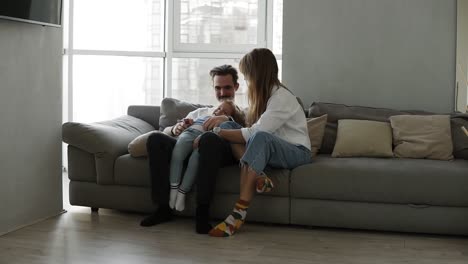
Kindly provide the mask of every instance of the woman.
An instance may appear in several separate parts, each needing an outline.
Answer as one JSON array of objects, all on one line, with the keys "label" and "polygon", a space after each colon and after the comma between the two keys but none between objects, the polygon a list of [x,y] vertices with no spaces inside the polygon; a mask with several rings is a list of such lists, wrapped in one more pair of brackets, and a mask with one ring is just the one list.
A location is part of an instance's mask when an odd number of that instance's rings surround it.
[{"label": "woman", "polygon": [[254,49],[240,60],[239,68],[246,78],[248,90],[249,109],[247,115],[247,121],[248,127],[239,129],[223,129],[223,125],[213,130],[216,134],[234,144],[246,145],[240,152],[244,154],[240,159],[241,167],[240,184],[240,199],[236,204],[232,213],[228,217],[209,232],[210,236],[221,237],[231,236],[241,227],[245,220],[248,207],[257,188],[257,192],[267,191],[272,187],[271,182],[264,172],[265,166],[290,169],[311,162],[310,142],[308,134],[304,112],[296,98],[278,79],[278,68],[276,60],[272,52],[267,49]]}]

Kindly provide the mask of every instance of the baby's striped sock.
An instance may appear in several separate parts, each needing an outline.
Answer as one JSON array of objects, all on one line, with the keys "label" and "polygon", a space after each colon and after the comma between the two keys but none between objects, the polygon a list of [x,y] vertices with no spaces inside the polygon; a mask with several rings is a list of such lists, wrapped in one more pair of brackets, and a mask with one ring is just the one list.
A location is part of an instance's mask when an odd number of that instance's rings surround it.
[{"label": "baby's striped sock", "polygon": [[169,201],[169,207],[172,209],[174,209],[176,204],[176,201],[178,193],[178,188],[179,184],[171,184],[171,187]]},{"label": "baby's striped sock", "polygon": [[236,204],[234,208],[232,213],[222,222],[212,229],[210,230],[209,235],[215,237],[224,237],[231,236],[240,229],[245,220],[249,203],[249,202],[243,200],[239,200]]}]

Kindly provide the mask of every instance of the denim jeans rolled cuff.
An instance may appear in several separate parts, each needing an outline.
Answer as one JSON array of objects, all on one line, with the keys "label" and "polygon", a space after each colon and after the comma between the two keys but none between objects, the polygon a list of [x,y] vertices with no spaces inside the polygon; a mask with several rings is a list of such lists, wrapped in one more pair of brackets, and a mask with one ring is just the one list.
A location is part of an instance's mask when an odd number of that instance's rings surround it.
[{"label": "denim jeans rolled cuff", "polygon": [[242,166],[248,166],[259,175],[264,174],[264,169],[268,166],[275,168],[290,169],[312,162],[311,151],[302,145],[296,145],[288,142],[270,133],[262,131],[258,131],[253,134],[248,141],[246,147],[246,151],[240,161]]}]

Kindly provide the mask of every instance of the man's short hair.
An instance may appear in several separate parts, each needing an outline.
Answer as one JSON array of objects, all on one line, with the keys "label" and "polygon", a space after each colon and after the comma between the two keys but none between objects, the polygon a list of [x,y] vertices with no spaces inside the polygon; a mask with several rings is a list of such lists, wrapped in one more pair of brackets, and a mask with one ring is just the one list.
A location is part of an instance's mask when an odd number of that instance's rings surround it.
[{"label": "man's short hair", "polygon": [[238,82],[238,73],[236,69],[230,65],[222,65],[212,69],[209,73],[212,79],[213,80],[215,76],[220,76],[231,75],[233,80],[234,84],[237,84]]}]

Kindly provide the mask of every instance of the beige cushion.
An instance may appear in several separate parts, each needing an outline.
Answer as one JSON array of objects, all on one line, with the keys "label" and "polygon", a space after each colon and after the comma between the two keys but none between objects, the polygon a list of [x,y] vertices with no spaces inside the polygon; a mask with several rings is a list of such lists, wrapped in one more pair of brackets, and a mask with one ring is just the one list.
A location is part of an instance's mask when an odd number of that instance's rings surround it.
[{"label": "beige cushion", "polygon": [[341,119],[343,120],[338,120],[337,138],[335,146],[332,153],[332,157],[393,157],[392,148],[392,132],[390,124],[386,122],[362,120]]},{"label": "beige cushion", "polygon": [[133,157],[143,157],[147,156],[147,151],[146,146],[147,140],[150,135],[154,133],[161,133],[163,132],[159,131],[154,130],[156,131],[151,131],[147,133],[141,135],[137,137],[128,144],[128,150],[129,154]]},{"label": "beige cushion", "polygon": [[309,118],[307,119],[307,123],[308,133],[311,145],[312,157],[316,156],[318,152],[321,147],[326,125],[328,115],[326,114],[319,117],[313,118]]},{"label": "beige cushion", "polygon": [[431,115],[427,116],[415,115],[398,115],[390,117],[391,124],[393,131],[393,138],[395,147],[394,152],[396,157],[409,158],[422,158],[442,160],[450,160],[454,158],[452,154],[453,148],[451,136],[450,117],[447,115]]}]

